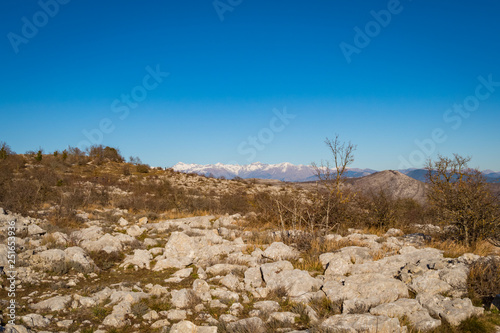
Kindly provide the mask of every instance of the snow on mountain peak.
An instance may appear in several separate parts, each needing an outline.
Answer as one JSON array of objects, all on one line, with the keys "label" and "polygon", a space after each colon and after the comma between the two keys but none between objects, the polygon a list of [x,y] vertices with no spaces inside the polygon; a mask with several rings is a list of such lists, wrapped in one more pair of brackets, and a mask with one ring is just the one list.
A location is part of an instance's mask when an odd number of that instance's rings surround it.
[{"label": "snow on mountain peak", "polygon": [[[224,164],[220,163],[206,165],[190,164],[179,162],[172,168],[176,171],[191,173],[195,173],[206,176],[211,175],[218,177],[222,176],[229,179],[237,177],[248,178],[275,179],[285,181],[308,181],[316,179],[314,170],[311,166],[303,165],[297,165],[287,162],[276,164],[267,164],[259,162],[255,162],[247,165],[229,164]],[[359,169],[355,171],[358,174],[370,174]]]}]

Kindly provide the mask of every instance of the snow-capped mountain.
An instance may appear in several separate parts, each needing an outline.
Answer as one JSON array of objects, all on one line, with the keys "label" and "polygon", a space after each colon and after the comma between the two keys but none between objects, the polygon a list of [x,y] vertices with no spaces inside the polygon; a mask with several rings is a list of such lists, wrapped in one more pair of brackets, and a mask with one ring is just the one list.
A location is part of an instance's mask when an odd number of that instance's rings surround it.
[{"label": "snow-capped mountain", "polygon": [[[219,163],[206,165],[192,164],[187,164],[180,162],[171,168],[177,171],[187,173],[194,173],[207,176],[212,175],[215,177],[224,177],[228,179],[232,179],[236,177],[245,178],[275,179],[283,181],[307,181],[316,180],[314,169],[310,166],[304,165],[295,165],[290,163],[270,164],[266,164],[258,162],[247,165],[236,165]],[[366,169],[349,168],[346,173],[346,177],[362,177],[377,172],[376,170]]]},{"label": "snow-capped mountain", "polygon": [[[187,173],[194,173],[207,176],[211,175],[215,177],[224,177],[228,179],[232,179],[236,177],[245,178],[275,179],[277,180],[294,182],[311,181],[318,179],[312,166],[302,165],[295,165],[290,163],[270,164],[266,164],[258,162],[247,165],[238,165],[217,163],[217,164],[202,165],[196,164],[187,164],[180,162],[172,167],[175,171]],[[346,177],[358,178],[370,175],[379,172],[376,170],[370,169],[348,168],[345,173]],[[425,182],[427,171],[424,169],[413,169],[396,170],[414,179]],[[488,182],[493,183],[500,183],[500,172],[496,172],[491,170],[484,170],[483,174]]]}]

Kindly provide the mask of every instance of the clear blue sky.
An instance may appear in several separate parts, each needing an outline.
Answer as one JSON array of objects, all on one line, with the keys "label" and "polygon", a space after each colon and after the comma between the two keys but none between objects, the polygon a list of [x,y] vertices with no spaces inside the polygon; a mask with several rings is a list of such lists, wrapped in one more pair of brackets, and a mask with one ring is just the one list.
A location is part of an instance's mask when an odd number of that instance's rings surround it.
[{"label": "clear blue sky", "polygon": [[[460,1],[403,0],[399,1],[323,0],[302,1],[222,0],[215,2],[208,0],[160,1],[28,0],[2,0],[0,6],[0,106],[1,118],[0,139],[20,153],[42,147],[48,152],[93,142],[118,147],[125,157],[133,155],[154,166],[170,166],[180,161],[199,164],[237,162],[244,165],[251,162],[308,164],[329,157],[322,140],[338,133],[342,139],[358,145],[354,166],[381,170],[420,166],[423,158],[456,153],[473,156],[472,166],[500,171],[500,23],[500,2],[494,0]],[[277,117],[285,109],[289,116],[283,120]]]}]

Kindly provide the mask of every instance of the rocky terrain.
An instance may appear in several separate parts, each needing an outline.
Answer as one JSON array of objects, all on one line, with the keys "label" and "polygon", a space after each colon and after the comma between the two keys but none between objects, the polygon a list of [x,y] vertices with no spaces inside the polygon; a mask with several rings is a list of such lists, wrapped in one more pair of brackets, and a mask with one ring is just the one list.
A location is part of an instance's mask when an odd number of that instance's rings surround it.
[{"label": "rocky terrain", "polygon": [[[433,330],[441,325],[457,326],[463,321],[483,313],[483,308],[474,306],[467,296],[466,283],[470,265],[481,257],[469,253],[456,258],[446,258],[440,250],[425,247],[421,234],[405,235],[399,230],[392,229],[382,236],[361,233],[355,229],[345,236],[330,234],[319,241],[309,240],[309,247],[317,247],[317,255],[311,256],[303,241],[308,236],[297,231],[291,235],[269,231],[245,230],[242,216],[202,216],[149,223],[145,217],[129,221],[122,217],[115,223],[90,219],[84,214],[81,229],[72,232],[50,231],[45,221],[20,216],[0,209],[1,235],[7,235],[9,221],[16,221],[15,300],[17,304],[15,325],[8,324],[0,330],[7,332],[172,332],[400,332]],[[13,286],[8,274],[9,269],[7,239],[0,243],[0,265],[2,269],[2,323],[10,321],[7,308]],[[114,210],[111,214],[122,215],[124,211]],[[285,244],[284,237],[297,242]]]}]

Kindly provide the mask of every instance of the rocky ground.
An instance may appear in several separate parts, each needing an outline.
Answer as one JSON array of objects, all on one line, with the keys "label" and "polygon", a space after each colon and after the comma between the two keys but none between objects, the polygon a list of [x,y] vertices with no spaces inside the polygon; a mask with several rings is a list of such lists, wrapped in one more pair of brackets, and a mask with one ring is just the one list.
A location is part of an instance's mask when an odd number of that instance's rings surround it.
[{"label": "rocky ground", "polygon": [[[382,236],[360,233],[354,229],[348,236],[331,234],[310,246],[318,247],[317,255],[311,256],[303,234],[292,235],[297,243],[286,245],[283,240],[284,235],[267,231],[248,231],[241,227],[241,216],[204,216],[149,223],[146,217],[131,221],[122,218],[114,224],[86,218],[80,230],[70,232],[50,231],[45,222],[8,213],[0,209],[1,234],[7,236],[9,221],[17,221],[15,299],[17,306],[15,324],[2,327],[0,331],[13,332],[199,332],[384,332],[428,331],[445,324],[454,326],[471,317],[481,315],[484,308],[474,306],[467,296],[466,283],[470,265],[480,257],[473,254],[465,254],[457,258],[445,258],[440,250],[424,247],[421,237],[392,229]],[[11,285],[8,279],[8,241],[5,237],[0,243],[2,318],[5,325],[10,319],[7,309]]]}]

